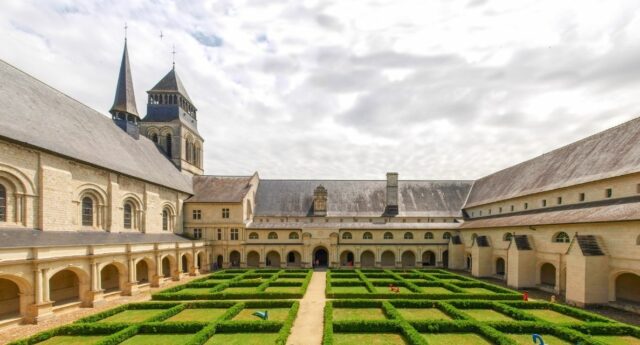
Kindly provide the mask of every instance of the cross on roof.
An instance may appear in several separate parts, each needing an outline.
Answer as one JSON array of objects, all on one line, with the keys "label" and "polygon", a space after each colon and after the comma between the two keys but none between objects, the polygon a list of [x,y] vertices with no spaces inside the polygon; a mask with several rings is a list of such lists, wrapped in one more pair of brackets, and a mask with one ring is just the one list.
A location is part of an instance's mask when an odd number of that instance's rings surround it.
[{"label": "cross on roof", "polygon": [[172,55],[172,62],[174,68],[175,66],[175,54],[177,53],[175,49],[175,45],[173,45],[173,48],[171,53]]}]

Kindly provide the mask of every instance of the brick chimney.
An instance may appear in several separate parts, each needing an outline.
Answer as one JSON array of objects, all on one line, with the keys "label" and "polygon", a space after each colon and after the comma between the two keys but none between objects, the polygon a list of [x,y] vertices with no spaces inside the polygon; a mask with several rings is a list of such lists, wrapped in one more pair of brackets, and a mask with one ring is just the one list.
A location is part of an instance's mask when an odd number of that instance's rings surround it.
[{"label": "brick chimney", "polygon": [[385,216],[393,216],[398,215],[399,211],[398,200],[398,173],[390,172],[385,176],[387,176],[386,195],[386,201]]}]

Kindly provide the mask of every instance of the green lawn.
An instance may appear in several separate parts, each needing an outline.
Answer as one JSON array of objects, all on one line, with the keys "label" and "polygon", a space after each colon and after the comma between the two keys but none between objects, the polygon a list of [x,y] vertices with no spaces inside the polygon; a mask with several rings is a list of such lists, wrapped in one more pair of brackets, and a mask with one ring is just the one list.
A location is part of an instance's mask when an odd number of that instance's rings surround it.
[{"label": "green lawn", "polygon": [[139,310],[126,310],[101,320],[98,322],[116,322],[131,323],[142,322],[165,311],[164,309],[141,309]]},{"label": "green lawn", "polygon": [[212,288],[186,288],[176,292],[176,294],[208,294]]},{"label": "green lawn", "polygon": [[[376,286],[376,293],[381,293],[396,294],[396,293],[389,290],[391,289],[387,286]],[[400,294],[409,294],[413,293],[412,291],[405,287],[399,287]]]},{"label": "green lawn", "polygon": [[193,321],[208,322],[213,321],[217,319],[225,313],[228,309],[216,308],[217,309],[209,308],[196,308],[192,309],[186,309],[164,321],[172,322]]},{"label": "green lawn", "polygon": [[449,320],[452,318],[443,312],[436,308],[405,308],[401,309],[397,309],[400,314],[407,320]]},{"label": "green lawn", "polygon": [[480,321],[513,321],[514,319],[504,314],[494,310],[490,309],[465,309],[461,310],[473,318]]},{"label": "green lawn", "polygon": [[333,293],[369,293],[369,292],[365,286],[332,286],[332,289],[331,287]]},{"label": "green lawn", "polygon": [[306,278],[280,278],[275,281],[277,282],[286,282],[293,283],[291,282],[299,283],[303,283],[305,279]]},{"label": "green lawn", "polygon": [[386,318],[382,309],[378,308],[333,308],[333,318],[335,321],[352,320],[385,320]]},{"label": "green lawn", "polygon": [[462,288],[464,291],[464,293],[475,294],[495,294],[495,292],[484,288],[479,288],[475,287],[477,288]]},{"label": "green lawn", "polygon": [[531,314],[546,321],[554,323],[578,323],[583,322],[582,320],[560,313],[553,310],[547,309],[525,309],[524,312]]},{"label": "green lawn", "polygon": [[221,333],[219,334],[214,334],[213,337],[208,340],[204,345],[267,345],[274,344],[279,334],[275,333]]},{"label": "green lawn", "polygon": [[55,336],[37,344],[42,345],[89,345],[94,344],[104,338],[103,334],[99,336],[93,336],[84,335],[80,336]]},{"label": "green lawn", "polygon": [[470,333],[423,333],[423,335],[426,339],[429,345],[449,345],[453,344],[458,345],[473,345],[492,344],[482,337],[476,334]]},{"label": "green lawn", "polygon": [[177,345],[184,344],[192,338],[194,334],[139,334],[141,335],[136,335],[119,344],[122,345],[146,345],[150,344],[157,345]]},{"label": "green lawn", "polygon": [[290,308],[250,308],[248,309],[243,309],[239,314],[235,316],[232,320],[237,321],[251,321],[262,320],[256,316],[252,315],[254,313],[258,311],[268,311],[269,316],[268,320],[279,321],[283,321],[287,318]]},{"label": "green lawn", "polygon": [[452,291],[442,287],[421,287],[421,291],[422,289],[423,293],[434,294],[450,294],[454,292]]},{"label": "green lawn", "polygon": [[300,293],[301,291],[301,286],[275,286],[273,287],[267,287],[267,289],[265,289],[265,292],[284,293]]},{"label": "green lawn", "polygon": [[230,287],[225,289],[221,292],[228,293],[254,293],[258,292],[257,289],[257,287]]},{"label": "green lawn", "polygon": [[388,333],[369,333],[365,334],[353,333],[334,333],[334,345],[351,345],[356,344],[379,345],[403,345],[408,344],[402,336],[398,334]]},{"label": "green lawn", "polygon": [[601,341],[604,343],[611,345],[640,345],[640,339],[635,337],[629,336],[593,336],[593,339]]},{"label": "green lawn", "polygon": [[[507,334],[508,337],[516,341],[520,345],[528,345],[533,344],[532,334]],[[572,345],[570,342],[563,340],[552,335],[542,334],[541,335],[545,343],[545,344],[558,345]]]}]

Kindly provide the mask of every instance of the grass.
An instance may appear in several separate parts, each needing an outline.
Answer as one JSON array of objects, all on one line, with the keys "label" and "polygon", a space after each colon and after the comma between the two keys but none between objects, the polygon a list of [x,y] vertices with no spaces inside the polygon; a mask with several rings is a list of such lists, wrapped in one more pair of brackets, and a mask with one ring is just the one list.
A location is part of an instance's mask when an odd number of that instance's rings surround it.
[{"label": "grass", "polygon": [[277,282],[281,282],[294,283],[300,283],[304,282],[305,278],[280,278],[275,281]]},{"label": "grass", "polygon": [[[396,294],[396,293],[389,290],[391,289],[387,286],[377,286],[376,288],[376,292],[379,293],[385,293],[392,294]],[[409,294],[413,293],[413,292],[405,287],[399,287],[400,294]]]},{"label": "grass", "polygon": [[593,336],[593,339],[598,340],[610,345],[640,345],[640,339],[632,336]]},{"label": "grass", "polygon": [[476,287],[474,288],[463,288],[463,289],[465,293],[474,294],[495,294],[495,292],[484,288],[480,288]]},{"label": "grass", "polygon": [[132,337],[119,344],[124,345],[145,345],[149,344],[158,345],[177,345],[186,343],[194,334],[140,334]]},{"label": "grass", "polygon": [[[516,341],[520,345],[528,345],[533,344],[532,334],[507,334],[508,337]],[[545,344],[560,345],[571,345],[571,343],[562,339],[556,337],[552,335],[545,334],[541,334]]]},{"label": "grass", "polygon": [[257,316],[251,315],[258,311],[268,311],[269,316],[268,320],[283,321],[287,318],[290,308],[249,308],[247,309],[243,309],[239,314],[235,316],[232,320],[237,321],[252,321],[261,320]]},{"label": "grass", "polygon": [[210,293],[211,288],[186,288],[176,292],[176,294],[206,294]]},{"label": "grass", "polygon": [[98,322],[114,322],[133,323],[142,322],[160,313],[166,311],[162,309],[140,309],[138,310],[126,310],[101,320]]},{"label": "grass", "polygon": [[405,319],[410,320],[449,320],[452,318],[443,312],[436,308],[405,308],[403,309],[397,309],[398,311]]},{"label": "grass", "polygon": [[265,289],[265,292],[286,293],[300,293],[301,291],[301,287],[299,286],[276,286],[272,287],[267,287],[267,289]]},{"label": "grass", "polygon": [[42,345],[87,345],[94,344],[104,338],[102,335],[98,336],[81,335],[83,336],[55,336],[37,344]]},{"label": "grass", "polygon": [[553,310],[547,309],[525,309],[524,312],[531,314],[546,321],[554,323],[578,323],[583,322],[582,320],[560,313]]},{"label": "grass", "polygon": [[408,344],[400,334],[386,333],[369,333],[365,334],[351,333],[334,333],[334,345],[351,345],[356,344],[379,345],[403,345]]},{"label": "grass", "polygon": [[335,286],[331,288],[333,293],[369,293],[369,292],[365,286]]},{"label": "grass", "polygon": [[424,293],[435,294],[448,294],[453,293],[452,291],[442,287],[421,287],[421,289]]},{"label": "grass", "polygon": [[460,345],[471,345],[492,344],[482,337],[476,334],[472,333],[423,333],[423,335],[426,339],[429,345],[449,345],[453,344]]},{"label": "grass", "polygon": [[378,308],[335,308],[333,311],[333,319],[337,321],[350,320],[385,320],[386,317],[382,309]]},{"label": "grass", "polygon": [[261,345],[274,344],[279,334],[275,333],[220,333],[218,334],[214,334],[213,337],[208,340],[204,345]]},{"label": "grass", "polygon": [[491,309],[465,309],[461,310],[473,318],[480,321],[513,321],[514,319],[504,314]]},{"label": "grass", "polygon": [[225,313],[228,309],[216,308],[217,309],[209,308],[196,308],[192,309],[186,309],[164,321],[172,322],[195,321],[208,322],[213,321],[217,319]]},{"label": "grass", "polygon": [[223,290],[222,292],[227,293],[257,293],[257,287],[230,287],[228,288]]}]

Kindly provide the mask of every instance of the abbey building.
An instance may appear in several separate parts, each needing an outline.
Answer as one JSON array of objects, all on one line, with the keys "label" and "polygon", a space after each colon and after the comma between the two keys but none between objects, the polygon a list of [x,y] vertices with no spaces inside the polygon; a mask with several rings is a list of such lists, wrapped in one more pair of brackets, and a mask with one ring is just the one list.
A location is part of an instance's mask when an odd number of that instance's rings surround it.
[{"label": "abbey building", "polygon": [[517,288],[536,288],[552,291],[577,305],[606,304],[637,310],[640,303],[640,118],[631,121],[475,181],[455,180],[403,180],[394,172],[378,180],[262,180],[257,173],[240,176],[203,175],[203,138],[198,131],[198,116],[217,116],[199,113],[174,67],[147,92],[147,108],[144,116],[137,109],[126,43],[110,118],[78,102],[12,66],[0,60],[0,260],[0,326],[24,322],[37,322],[69,308],[88,307],[190,275],[197,275],[219,267],[442,267],[469,271],[477,277],[496,277]]}]

